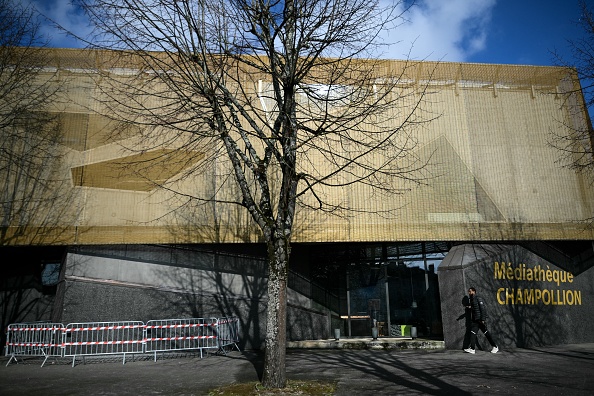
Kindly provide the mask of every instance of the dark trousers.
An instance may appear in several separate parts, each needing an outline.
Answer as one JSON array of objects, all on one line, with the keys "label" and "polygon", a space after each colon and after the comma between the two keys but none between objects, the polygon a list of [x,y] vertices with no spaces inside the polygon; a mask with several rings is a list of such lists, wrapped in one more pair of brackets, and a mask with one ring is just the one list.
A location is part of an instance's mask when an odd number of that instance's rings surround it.
[{"label": "dark trousers", "polygon": [[477,336],[479,330],[483,332],[489,343],[495,348],[496,344],[488,330],[485,322],[479,322],[473,321],[471,327],[470,344],[470,348],[475,349]]}]

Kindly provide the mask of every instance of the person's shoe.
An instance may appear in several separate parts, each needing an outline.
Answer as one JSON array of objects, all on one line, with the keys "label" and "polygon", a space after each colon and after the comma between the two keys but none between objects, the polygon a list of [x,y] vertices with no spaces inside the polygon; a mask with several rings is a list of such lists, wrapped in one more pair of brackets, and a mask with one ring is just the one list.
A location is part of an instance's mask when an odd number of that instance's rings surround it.
[{"label": "person's shoe", "polygon": [[471,354],[475,354],[475,349],[470,348],[466,348],[465,350],[464,348],[464,352],[470,353]]},{"label": "person's shoe", "polygon": [[492,348],[491,353],[495,354],[496,353],[499,351],[499,348],[496,346]]}]

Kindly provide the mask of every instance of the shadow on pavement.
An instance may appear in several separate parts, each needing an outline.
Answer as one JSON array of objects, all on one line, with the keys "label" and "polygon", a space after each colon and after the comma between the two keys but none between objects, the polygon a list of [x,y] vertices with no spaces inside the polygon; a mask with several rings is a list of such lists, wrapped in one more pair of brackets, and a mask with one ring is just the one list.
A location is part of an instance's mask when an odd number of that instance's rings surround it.
[{"label": "shadow on pavement", "polygon": [[[299,352],[289,353],[291,363],[303,367],[309,367],[313,370],[299,374],[290,369],[290,378],[302,379],[339,380],[339,388],[354,390],[359,387],[372,391],[372,390],[387,391],[386,385],[393,386],[407,392],[413,393],[430,394],[468,395],[472,394],[440,379],[453,371],[459,371],[463,368],[457,367],[427,366],[420,368],[411,366],[407,361],[419,357],[419,352],[398,354],[380,351],[365,352],[361,351],[355,353],[347,351],[319,352],[314,354]],[[430,352],[434,354],[440,352]]]}]

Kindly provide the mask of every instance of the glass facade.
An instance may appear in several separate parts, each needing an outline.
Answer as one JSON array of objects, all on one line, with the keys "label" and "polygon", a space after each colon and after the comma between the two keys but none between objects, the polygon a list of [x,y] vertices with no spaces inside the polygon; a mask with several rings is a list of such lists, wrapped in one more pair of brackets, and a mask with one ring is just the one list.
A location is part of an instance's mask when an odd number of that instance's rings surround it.
[{"label": "glass facade", "polygon": [[372,328],[377,327],[379,337],[410,336],[411,327],[415,327],[418,335],[426,337],[441,337],[442,331],[437,269],[453,243],[418,242],[414,243],[343,244],[329,244],[320,249],[312,246],[310,259],[314,264],[311,276],[313,282],[323,285],[340,301],[337,305],[330,302],[324,304],[332,309],[337,308],[340,321],[341,334],[352,337],[368,337],[372,335]]}]

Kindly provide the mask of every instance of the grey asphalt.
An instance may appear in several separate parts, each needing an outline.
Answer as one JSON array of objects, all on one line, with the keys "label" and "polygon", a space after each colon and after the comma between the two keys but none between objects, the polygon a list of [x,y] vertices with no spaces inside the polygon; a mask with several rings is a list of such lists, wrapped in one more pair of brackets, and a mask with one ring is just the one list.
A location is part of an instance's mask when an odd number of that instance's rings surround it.
[{"label": "grey asphalt", "polygon": [[[287,375],[289,379],[311,379],[337,382],[337,395],[413,395],[417,394],[438,395],[517,395],[524,394],[547,395],[594,395],[594,344],[574,344],[539,348],[505,350],[495,354],[479,351],[474,355],[455,350],[369,350],[333,349],[291,349],[287,351]],[[84,365],[80,360],[73,368],[69,359],[51,359],[41,368],[41,358],[30,358],[6,365],[8,358],[0,358],[0,395],[205,395],[213,388],[231,383],[258,380],[262,366],[262,354],[254,351],[234,351],[224,355],[212,355],[201,358],[197,355],[170,355],[155,361],[146,355],[123,363],[121,357],[88,359]]]}]

